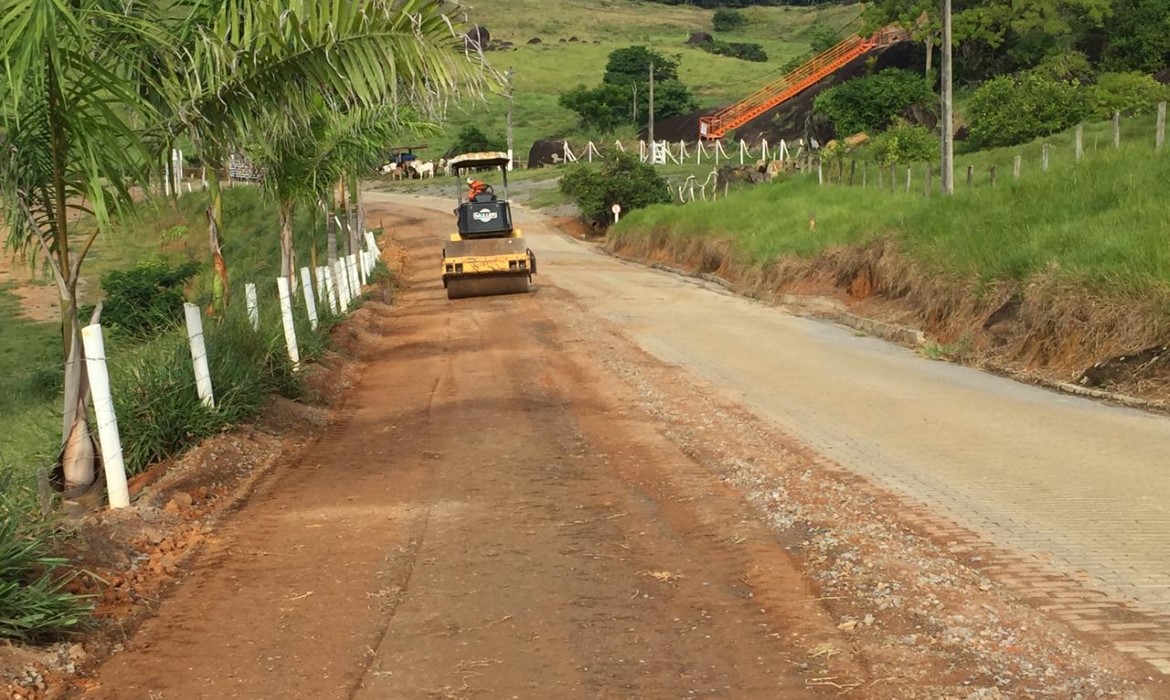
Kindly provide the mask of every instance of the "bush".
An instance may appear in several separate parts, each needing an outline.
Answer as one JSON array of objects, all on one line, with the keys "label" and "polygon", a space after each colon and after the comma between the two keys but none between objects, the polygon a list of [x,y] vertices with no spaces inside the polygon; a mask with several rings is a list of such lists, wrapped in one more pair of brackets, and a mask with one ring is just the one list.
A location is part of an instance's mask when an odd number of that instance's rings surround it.
[{"label": "bush", "polygon": [[446,157],[466,153],[489,151],[506,151],[506,139],[502,136],[490,137],[476,126],[470,125],[463,128],[458,134],[455,141],[445,155]]},{"label": "bush", "polygon": [[812,26],[810,34],[810,47],[813,52],[818,54],[828,50],[837,44],[841,41],[840,32],[829,25],[818,22]]},{"label": "bush", "polygon": [[[287,356],[277,304],[261,305],[260,332],[254,331],[241,304],[233,305],[225,317],[205,319],[205,341],[216,404],[214,410],[203,406],[198,397],[186,335],[177,330],[140,347],[133,355],[125,356],[114,366],[112,384],[127,471],[137,473],[151,464],[179,453],[203,439],[260,414],[269,396],[275,394],[297,399],[302,393],[302,385]],[[316,333],[311,331],[302,308],[297,308],[295,321],[302,362],[321,355],[332,319],[328,314]]]},{"label": "bush", "polygon": [[876,132],[890,126],[909,106],[933,102],[933,94],[923,77],[915,73],[898,69],[888,69],[876,74],[855,78],[824,91],[815,98],[814,109],[832,122],[838,134],[846,135],[864,132]]},{"label": "bush", "polygon": [[123,271],[112,271],[103,276],[101,282],[105,297],[103,302],[102,323],[116,327],[133,338],[144,338],[182,322],[185,299],[182,288],[199,270],[199,263],[189,262],[173,267],[160,258],[156,257],[141,261],[131,269]]},{"label": "bush", "polygon": [[632,154],[618,153],[609,157],[599,170],[584,164],[576,165],[566,173],[560,183],[560,190],[575,200],[583,218],[601,226],[607,226],[611,218],[611,206],[616,203],[621,205],[623,213],[655,204],[672,202],[667,183],[652,166],[641,163],[638,157]]},{"label": "bush", "polygon": [[632,46],[611,52],[602,84],[593,88],[581,85],[562,94],[558,101],[561,106],[578,114],[582,129],[599,133],[608,133],[623,125],[637,125],[648,113],[648,97],[649,65],[654,62],[656,79],[655,92],[655,115],[658,120],[689,113],[697,108],[697,103],[690,91],[677,77],[678,62],[643,46]]},{"label": "bush", "polygon": [[65,590],[71,579],[69,575],[61,576],[58,570],[67,562],[48,556],[50,532],[36,520],[21,513],[14,503],[4,502],[0,504],[0,613],[0,638],[31,642],[47,641],[80,626],[85,622],[89,607],[84,599]]},{"label": "bush", "polygon": [[561,95],[558,101],[561,106],[578,114],[580,126],[584,129],[607,133],[612,131],[619,125],[630,122],[631,99],[626,90],[618,86],[604,83],[592,89],[581,85]]},{"label": "bush", "polygon": [[741,12],[731,9],[719,9],[714,12],[712,19],[712,24],[715,31],[720,32],[729,32],[734,31],[742,27],[747,23],[747,19]]},{"label": "bush", "polygon": [[1077,82],[1057,80],[1040,73],[1027,72],[1006,76],[1001,76],[984,83],[973,95],[967,111],[971,145],[980,148],[1011,146],[1052,134],[1070,127],[1085,119],[1089,112],[1085,91]]},{"label": "bush", "polygon": [[939,153],[939,137],[933,132],[921,126],[909,124],[900,119],[895,125],[873,138],[866,146],[866,150],[872,160],[882,165],[903,164],[934,161]]},{"label": "bush", "polygon": [[1102,119],[1109,119],[1116,110],[1126,114],[1145,113],[1152,113],[1159,102],[1170,101],[1170,86],[1163,85],[1150,76],[1140,73],[1104,73],[1098,76],[1096,84],[1088,88],[1095,115]]},{"label": "bush", "polygon": [[761,45],[752,43],[731,43],[719,41],[715,41],[703,45],[704,50],[717,55],[722,55],[743,60],[758,62],[766,62],[768,58],[767,54]]}]

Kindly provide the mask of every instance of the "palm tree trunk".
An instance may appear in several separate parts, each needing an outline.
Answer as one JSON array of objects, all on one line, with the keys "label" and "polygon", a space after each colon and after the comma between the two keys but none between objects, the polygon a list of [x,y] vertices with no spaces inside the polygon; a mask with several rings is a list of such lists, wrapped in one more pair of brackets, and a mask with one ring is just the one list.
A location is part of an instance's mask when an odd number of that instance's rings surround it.
[{"label": "palm tree trunk", "polygon": [[62,433],[63,450],[61,464],[66,489],[92,484],[95,479],[95,461],[96,447],[88,426],[85,358],[80,339],[80,324],[78,315],[75,273],[70,260],[65,175],[68,151],[61,111],[60,86],[52,63],[47,63],[48,89],[48,116],[51,140],[55,216],[50,217],[55,225],[53,244],[56,261],[61,306],[63,354],[65,358],[65,388],[63,400]]},{"label": "palm tree trunk", "polygon": [[208,160],[208,175],[209,201],[207,211],[209,241],[214,271],[212,283],[212,292],[211,311],[221,313],[225,311],[229,302],[229,273],[222,251],[221,227],[223,206],[222,185],[219,176],[220,162],[217,157]]},{"label": "palm tree trunk", "polygon": [[[336,225],[333,216],[333,211],[332,207],[325,206],[326,231],[327,261],[331,266],[338,261],[338,246]],[[322,202],[323,207],[326,204]]]},{"label": "palm tree trunk", "polygon": [[290,290],[295,291],[296,287],[295,282],[293,252],[292,219],[294,204],[291,199],[281,200],[280,207],[281,262],[281,276],[288,278]]}]

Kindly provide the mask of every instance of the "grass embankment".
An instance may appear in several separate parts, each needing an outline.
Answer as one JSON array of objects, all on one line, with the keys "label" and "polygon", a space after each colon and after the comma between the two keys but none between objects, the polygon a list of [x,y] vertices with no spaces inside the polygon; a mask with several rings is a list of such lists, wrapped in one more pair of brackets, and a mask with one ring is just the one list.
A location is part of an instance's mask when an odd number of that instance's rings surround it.
[{"label": "grass embankment", "polygon": [[[949,343],[959,343],[974,359],[983,358],[1064,372],[1082,370],[1098,360],[1164,343],[1170,331],[1170,204],[1162,192],[1170,173],[1170,156],[1153,154],[1151,144],[1132,136],[1119,152],[1102,142],[1082,163],[1074,163],[1070,134],[1052,138],[1052,171],[1040,173],[1040,143],[967,156],[982,167],[1007,161],[997,184],[966,188],[960,175],[955,198],[924,197],[920,178],[910,194],[880,190],[817,184],[815,175],[797,175],[786,180],[737,191],[718,201],[678,206],[659,206],[629,213],[611,233],[611,246],[636,255],[665,258],[708,272],[719,272],[759,291],[780,292],[811,283],[862,298],[874,295],[903,300],[921,325]],[[1010,160],[1021,151],[1030,165],[1019,182],[1012,182]]]},{"label": "grass embankment", "polygon": [[[664,5],[622,0],[582,3],[571,0],[517,0],[505,3],[485,3],[469,10],[470,21],[488,27],[493,40],[513,41],[516,51],[490,51],[486,58],[501,72],[514,67],[514,139],[516,152],[523,161],[533,140],[559,136],[580,136],[576,115],[558,104],[559,94],[580,84],[594,85],[600,82],[610,51],[632,45],[644,45],[681,58],[679,75],[705,107],[739,100],[777,76],[785,64],[808,50],[814,26],[820,23],[833,27],[855,29],[860,6],[782,7],[755,7],[742,10],[750,22],[735,33],[716,34],[718,39],[762,44],[770,59],[760,64],[711,54],[683,44],[692,31],[712,32],[711,11],[684,5]],[[444,152],[462,127],[472,123],[490,134],[504,134],[508,100],[501,94],[488,96],[484,103],[462,102],[451,110],[442,136],[427,140],[430,148],[422,157],[436,158]],[[541,38],[541,44],[526,44],[532,38]],[[631,131],[619,137],[636,139]]]},{"label": "grass embankment", "polygon": [[[296,383],[282,374],[283,340],[277,318],[275,279],[279,270],[278,228],[274,206],[253,187],[237,187],[225,192],[225,254],[231,270],[235,312],[218,324],[209,322],[207,332],[214,380],[223,387],[221,410],[207,417],[197,408],[181,318],[174,328],[147,343],[121,335],[115,327],[106,329],[112,376],[128,465],[133,471],[226,425],[254,414],[267,392],[296,393]],[[11,492],[29,493],[35,473],[53,462],[59,444],[62,371],[59,323],[31,321],[21,316],[18,299],[9,291],[0,290],[0,414],[8,427],[0,437],[0,486]],[[197,193],[181,197],[175,206],[164,204],[100,237],[91,262],[83,271],[89,281],[83,303],[95,303],[100,295],[99,275],[114,269],[127,269],[145,257],[158,255],[171,262],[208,259],[205,228],[205,195]],[[260,291],[264,348],[257,347],[243,321],[244,282],[256,282]],[[296,225],[298,260],[307,265],[312,231],[316,231],[318,248],[324,256],[323,226],[302,220]],[[310,333],[303,309],[298,307],[298,337],[309,360],[323,349],[323,334]],[[209,299],[210,275],[204,271],[189,285],[188,298],[203,306]],[[264,360],[264,371],[251,375],[246,362]]]},{"label": "grass embankment", "polygon": [[[225,199],[225,255],[232,269],[235,303],[225,316],[205,319],[204,330],[216,400],[215,409],[205,408],[198,399],[181,312],[173,324],[145,339],[129,337],[114,327],[105,327],[112,385],[127,470],[133,475],[159,459],[172,457],[205,437],[258,416],[272,395],[300,398],[304,390],[287,357],[275,289],[280,257],[275,207],[250,186],[228,190]],[[61,354],[58,323],[32,322],[21,317],[17,300],[10,294],[0,291],[0,320],[5,330],[0,336],[0,415],[8,429],[0,437],[0,637],[32,641],[45,640],[85,622],[86,602],[64,591],[69,579],[62,561],[49,557],[54,530],[33,511],[34,476],[51,465],[60,441]],[[90,274],[128,268],[146,255],[159,255],[173,262],[206,257],[204,225],[205,194],[197,193],[149,212],[102,237]],[[311,362],[324,354],[330,328],[340,319],[322,308],[320,328],[312,332],[302,304],[296,304],[294,314],[302,362]],[[248,280],[258,284],[260,303],[260,330],[254,332],[245,313],[243,287]],[[299,220],[296,248],[305,261],[316,231],[320,249],[325,247],[321,227]],[[199,304],[207,303],[210,282],[206,273],[191,283],[187,296]],[[98,286],[92,278],[88,302],[96,301]]]}]

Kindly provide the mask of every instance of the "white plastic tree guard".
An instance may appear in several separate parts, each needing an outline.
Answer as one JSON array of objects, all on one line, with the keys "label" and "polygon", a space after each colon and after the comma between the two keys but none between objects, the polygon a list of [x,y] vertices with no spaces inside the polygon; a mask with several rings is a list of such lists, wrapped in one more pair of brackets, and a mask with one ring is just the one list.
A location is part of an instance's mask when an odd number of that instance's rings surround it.
[{"label": "white plastic tree guard", "polygon": [[348,309],[352,298],[350,291],[349,277],[343,257],[333,262],[333,274],[335,283],[337,287],[338,302],[343,313]]},{"label": "white plastic tree guard", "polygon": [[184,303],[184,311],[187,331],[196,382],[197,393],[203,405],[209,408],[214,408],[215,404],[203,329],[201,311],[197,305],[190,303]]},{"label": "white plastic tree guard", "polygon": [[313,289],[311,273],[308,267],[302,267],[300,270],[302,285],[302,290],[311,329],[315,331],[318,327],[318,316],[315,295]]},{"label": "white plastic tree guard", "polygon": [[300,365],[299,349],[297,344],[291,299],[289,281],[287,277],[277,277],[277,282],[280,300],[283,330],[286,342],[286,346],[289,358],[295,371],[299,369]]},{"label": "white plastic tree guard", "polygon": [[363,281],[361,277],[356,254],[352,254],[346,257],[346,262],[350,277],[350,286],[351,296],[356,299],[361,293],[361,285]]},{"label": "white plastic tree guard", "polygon": [[81,332],[86,359],[86,367],[94,404],[110,508],[123,508],[129,506],[129,492],[117,421],[113,403],[104,347],[104,340],[100,324],[85,326]]},{"label": "white plastic tree guard", "polygon": [[364,238],[367,245],[367,249],[374,255],[375,261],[381,257],[380,250],[376,243],[374,235],[372,231],[366,231],[364,234]]},{"label": "white plastic tree guard", "polygon": [[332,271],[330,267],[325,266],[321,268],[324,283],[324,287],[326,296],[331,311],[335,314],[339,313],[339,306],[337,292],[334,287],[334,280]]},{"label": "white plastic tree guard", "polygon": [[323,306],[328,306],[328,298],[326,295],[326,287],[324,277],[324,267],[318,266],[314,269],[314,273],[316,284],[316,300]]},{"label": "white plastic tree guard", "polygon": [[259,322],[258,305],[256,285],[253,283],[246,283],[245,288],[247,310],[250,322],[254,330],[259,331]]}]

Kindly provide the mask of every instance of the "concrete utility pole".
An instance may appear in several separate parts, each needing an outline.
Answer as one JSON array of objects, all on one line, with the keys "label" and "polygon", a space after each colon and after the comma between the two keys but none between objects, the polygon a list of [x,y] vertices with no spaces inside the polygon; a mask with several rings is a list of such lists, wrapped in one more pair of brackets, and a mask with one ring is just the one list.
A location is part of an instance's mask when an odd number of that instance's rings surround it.
[{"label": "concrete utility pole", "polygon": [[649,112],[648,135],[648,140],[651,145],[651,149],[653,149],[654,139],[654,83],[655,67],[652,62],[649,67]]},{"label": "concrete utility pole", "polygon": [[513,154],[513,94],[513,81],[514,71],[510,66],[506,74],[508,103],[506,135],[507,141],[508,161],[507,168],[508,172],[512,170]]},{"label": "concrete utility pole", "polygon": [[954,145],[953,122],[953,47],[952,24],[952,0],[943,0],[943,27],[941,81],[941,146],[942,186],[944,195],[954,195]]}]

